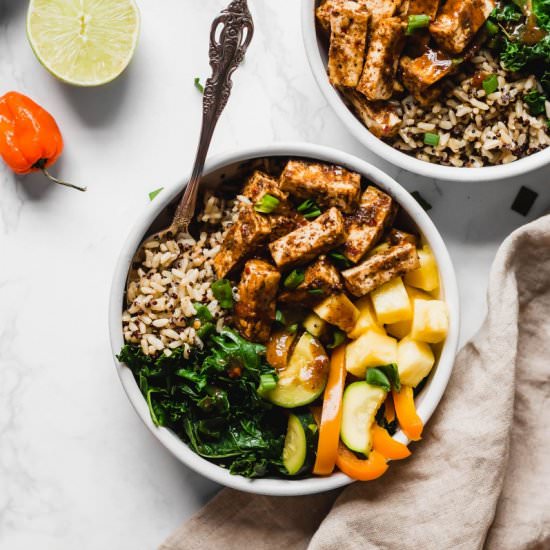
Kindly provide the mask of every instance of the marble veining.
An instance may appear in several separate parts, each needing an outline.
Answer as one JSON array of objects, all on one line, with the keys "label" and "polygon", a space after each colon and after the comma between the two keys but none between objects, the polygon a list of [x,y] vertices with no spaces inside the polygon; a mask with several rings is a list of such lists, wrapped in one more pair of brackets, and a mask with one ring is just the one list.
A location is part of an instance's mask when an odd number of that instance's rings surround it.
[{"label": "marble veining", "polygon": [[[25,0],[0,0],[0,94],[12,88],[28,94],[55,114],[66,140],[66,151],[53,172],[90,188],[86,195],[47,184],[40,176],[16,177],[0,164],[0,548],[8,550],[152,549],[219,489],[178,463],[148,432],[130,407],[113,368],[107,336],[107,305],[112,268],[128,231],[141,210],[149,206],[148,192],[161,186],[172,187],[189,170],[198,137],[202,99],[193,84],[194,77],[208,77],[207,40],[211,19],[227,4],[226,0],[138,0],[143,22],[139,48],[132,66],[118,81],[99,89],[73,89],[54,80],[34,57],[25,37]],[[463,313],[462,342],[474,334],[483,319],[488,270],[500,242],[514,229],[550,210],[549,168],[513,180],[486,184],[438,182],[390,166],[359,145],[343,128],[317,88],[303,51],[298,0],[250,0],[257,31],[245,63],[234,77],[234,92],[214,140],[212,153],[274,141],[310,141],[343,149],[370,161],[391,174],[410,191],[419,190],[433,204],[432,217],[447,242],[458,273]],[[522,184],[541,193],[528,219],[512,212],[509,207]]]}]

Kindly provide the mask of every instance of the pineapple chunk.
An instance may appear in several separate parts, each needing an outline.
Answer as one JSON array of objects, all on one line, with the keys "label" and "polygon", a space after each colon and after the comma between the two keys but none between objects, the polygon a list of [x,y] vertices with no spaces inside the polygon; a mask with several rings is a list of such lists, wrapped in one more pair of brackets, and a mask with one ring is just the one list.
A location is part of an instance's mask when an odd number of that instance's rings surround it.
[{"label": "pineapple chunk", "polygon": [[313,336],[318,338],[324,333],[327,325],[326,321],[320,318],[317,314],[312,312],[305,319],[302,324],[306,331],[310,333]]},{"label": "pineapple chunk", "polygon": [[391,364],[397,362],[397,340],[386,335],[372,330],[371,330],[360,336],[357,340],[348,344],[346,350],[346,368],[348,372],[360,378],[364,378],[366,373],[367,368]]},{"label": "pineapple chunk", "polygon": [[[385,328],[388,334],[397,338],[402,339],[409,335],[412,329],[413,318],[395,323],[387,324]],[[428,300],[433,300],[433,297],[425,292],[409,286],[404,285],[412,305],[415,299]]]},{"label": "pineapple chunk", "polygon": [[411,333],[411,337],[416,340],[433,344],[438,343],[445,339],[448,331],[448,308],[445,302],[438,300],[433,300],[429,301],[414,299],[414,313]]},{"label": "pineapple chunk", "polygon": [[345,332],[349,332],[353,329],[360,314],[359,310],[354,305],[344,293],[331,295],[321,302],[318,306],[314,308],[314,312],[322,319],[330,324],[335,325]]},{"label": "pineapple chunk", "polygon": [[437,264],[434,256],[430,248],[426,244],[422,248],[417,250],[420,261],[421,267],[418,269],[410,272],[405,275],[405,282],[409,285],[430,292],[436,290],[439,286],[439,276]]},{"label": "pineapple chunk", "polygon": [[350,339],[356,339],[369,330],[372,330],[384,334],[384,329],[378,324],[371,300],[369,296],[365,296],[357,301],[355,304],[360,313],[359,317],[352,331],[347,334]]},{"label": "pineapple chunk", "polygon": [[372,292],[371,297],[379,324],[389,324],[412,319],[412,309],[409,297],[404,284],[400,277],[396,277]]},{"label": "pineapple chunk", "polygon": [[415,387],[429,374],[435,362],[434,354],[430,346],[424,342],[420,342],[406,337],[397,344],[397,363],[401,384],[408,386]]}]

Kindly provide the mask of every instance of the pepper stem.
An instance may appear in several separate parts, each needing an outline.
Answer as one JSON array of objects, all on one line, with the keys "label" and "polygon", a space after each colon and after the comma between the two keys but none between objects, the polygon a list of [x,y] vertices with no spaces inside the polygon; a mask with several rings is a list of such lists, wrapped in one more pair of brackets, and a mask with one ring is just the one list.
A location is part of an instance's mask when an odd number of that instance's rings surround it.
[{"label": "pepper stem", "polygon": [[57,178],[51,175],[46,168],[41,168],[42,171],[47,178],[51,181],[57,184],[72,188],[77,190],[83,192],[87,191],[87,187],[81,187],[71,183],[60,180]]}]

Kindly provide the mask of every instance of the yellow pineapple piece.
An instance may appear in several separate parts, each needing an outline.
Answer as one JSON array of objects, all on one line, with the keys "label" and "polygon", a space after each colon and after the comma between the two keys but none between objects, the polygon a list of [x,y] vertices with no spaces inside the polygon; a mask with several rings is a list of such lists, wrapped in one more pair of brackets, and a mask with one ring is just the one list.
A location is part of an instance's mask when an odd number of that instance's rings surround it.
[{"label": "yellow pineapple piece", "polygon": [[[395,323],[386,324],[386,329],[387,333],[399,339],[403,339],[410,334],[412,328],[413,318]],[[415,299],[429,300],[433,300],[433,297],[427,293],[410,286],[404,285],[412,305]]]},{"label": "yellow pineapple piece", "polygon": [[438,300],[433,300],[429,301],[414,299],[414,310],[413,321],[410,335],[413,339],[433,344],[438,343],[444,340],[448,332],[448,308],[445,302]]},{"label": "yellow pineapple piece", "polygon": [[434,256],[428,245],[425,245],[417,251],[420,261],[421,267],[418,269],[410,272],[405,275],[405,283],[414,287],[430,292],[436,290],[439,286],[439,274],[437,264]]},{"label": "yellow pineapple piece", "polygon": [[408,386],[415,387],[427,376],[433,367],[435,360],[433,352],[431,348],[427,343],[414,340],[410,338],[405,338],[398,343],[397,348],[397,363],[401,384]]},{"label": "yellow pineapple piece", "polygon": [[397,340],[379,332],[371,330],[362,335],[357,339],[347,345],[346,352],[346,368],[348,372],[360,378],[365,378],[366,368],[380,366],[395,363],[397,362]]},{"label": "yellow pineapple piece", "polygon": [[389,324],[412,319],[412,310],[411,303],[404,284],[401,277],[396,277],[370,293],[374,308],[379,324]]},{"label": "yellow pineapple piece", "polygon": [[319,317],[317,314],[312,312],[306,317],[302,323],[304,328],[313,336],[318,338],[324,333],[327,325],[327,322]]},{"label": "yellow pineapple piece", "polygon": [[355,339],[357,338],[369,330],[371,330],[385,334],[384,329],[378,324],[370,296],[365,296],[357,301],[355,305],[358,309],[360,313],[356,323],[352,331],[347,334],[350,339]]},{"label": "yellow pineapple piece", "polygon": [[344,293],[329,296],[314,308],[314,312],[322,319],[329,323],[338,327],[345,332],[351,331],[354,327],[359,316],[360,312]]}]

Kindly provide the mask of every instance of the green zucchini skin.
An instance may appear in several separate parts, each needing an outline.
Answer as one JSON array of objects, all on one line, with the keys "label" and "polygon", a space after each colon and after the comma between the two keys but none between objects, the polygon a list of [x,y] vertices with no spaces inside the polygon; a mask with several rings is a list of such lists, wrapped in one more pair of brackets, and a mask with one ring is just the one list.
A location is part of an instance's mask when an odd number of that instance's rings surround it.
[{"label": "green zucchini skin", "polygon": [[318,427],[312,415],[308,410],[301,412],[295,412],[289,415],[287,431],[283,453],[283,463],[287,471],[289,476],[298,476],[311,472],[315,461],[318,441]]}]

